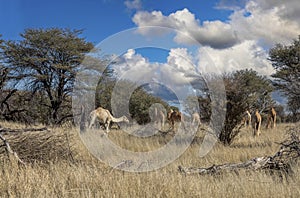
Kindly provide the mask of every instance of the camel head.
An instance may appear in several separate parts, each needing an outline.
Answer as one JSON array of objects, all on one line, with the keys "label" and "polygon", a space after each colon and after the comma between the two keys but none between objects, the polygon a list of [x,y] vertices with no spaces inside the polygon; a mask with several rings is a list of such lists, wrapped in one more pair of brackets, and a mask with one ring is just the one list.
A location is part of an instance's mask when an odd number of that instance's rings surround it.
[{"label": "camel head", "polygon": [[124,115],[125,116],[122,116],[123,121],[127,123],[129,123],[129,119]]}]

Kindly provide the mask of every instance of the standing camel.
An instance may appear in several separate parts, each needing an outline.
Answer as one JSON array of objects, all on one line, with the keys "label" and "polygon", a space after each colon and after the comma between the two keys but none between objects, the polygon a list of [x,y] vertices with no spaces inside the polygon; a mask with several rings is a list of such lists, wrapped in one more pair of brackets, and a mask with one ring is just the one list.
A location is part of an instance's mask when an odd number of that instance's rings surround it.
[{"label": "standing camel", "polygon": [[198,112],[194,112],[192,115],[192,125],[194,125],[196,123],[198,127],[201,123],[200,116]]},{"label": "standing camel", "polygon": [[248,129],[251,125],[251,115],[249,111],[247,110],[244,115],[243,118],[242,123],[243,125],[248,127]]},{"label": "standing camel", "polygon": [[117,118],[113,117],[109,111],[110,110],[105,109],[101,107],[99,107],[91,112],[90,115],[91,121],[89,127],[90,128],[94,125],[97,117],[102,125],[103,123],[106,128],[106,133],[108,133],[111,122],[117,122],[115,123],[121,122],[125,122],[129,123],[129,121],[127,117],[125,116],[121,116],[123,117]]},{"label": "standing camel", "polygon": [[260,131],[261,124],[262,118],[259,112],[258,111],[257,109],[252,117],[253,117],[253,120],[252,125],[253,123],[254,136],[259,136],[261,132]]},{"label": "standing camel", "polygon": [[174,109],[170,109],[170,110],[167,114],[167,119],[170,124],[171,122],[171,116],[174,111],[172,110]]},{"label": "standing camel", "polygon": [[[269,110],[268,115],[267,129],[268,127],[269,129],[271,125],[271,128],[275,128],[276,126],[276,116],[277,114],[274,108],[273,107]],[[272,122],[272,126],[271,124]]]},{"label": "standing camel", "polygon": [[158,107],[154,107],[154,110],[152,114],[152,118],[155,124],[157,124],[161,126],[161,130],[162,129],[164,128],[165,120],[165,114],[163,110]]},{"label": "standing camel", "polygon": [[168,118],[170,125],[171,123],[171,128],[174,129],[175,123],[175,122],[179,122],[183,121],[184,118],[183,117],[182,113],[178,111],[173,111],[171,108],[171,110],[168,114]]}]

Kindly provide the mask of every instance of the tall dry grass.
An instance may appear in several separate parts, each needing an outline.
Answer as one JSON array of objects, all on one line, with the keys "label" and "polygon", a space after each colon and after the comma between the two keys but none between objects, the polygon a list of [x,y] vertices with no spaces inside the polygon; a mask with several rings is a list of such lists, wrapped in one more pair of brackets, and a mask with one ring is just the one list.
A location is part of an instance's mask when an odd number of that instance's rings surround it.
[{"label": "tall dry grass", "polygon": [[[200,141],[196,141],[177,159],[167,166],[154,171],[142,173],[131,173],[114,169],[93,157],[84,146],[78,134],[76,129],[57,128],[51,129],[53,133],[52,142],[55,146],[55,137],[70,137],[64,141],[70,146],[62,146],[58,148],[49,145],[52,155],[44,155],[45,160],[40,160],[31,161],[25,158],[27,162],[25,166],[11,163],[7,158],[3,157],[0,163],[0,197],[244,197],[300,197],[300,168],[299,164],[293,164],[293,174],[288,176],[264,171],[248,171],[244,170],[216,175],[184,175],[178,172],[178,166],[208,167],[214,164],[221,164],[231,162],[241,162],[256,157],[274,154],[281,146],[275,142],[280,142],[286,138],[286,127],[291,125],[281,124],[274,131],[263,129],[260,138],[253,138],[250,129],[244,129],[231,146],[225,147],[221,144],[217,143],[206,157],[199,158]],[[111,131],[109,138],[121,147],[135,151],[147,151],[163,146],[169,137],[157,136],[143,139],[131,136],[120,131]],[[1,127],[20,128],[25,127],[12,123],[0,123]],[[98,143],[95,138],[85,139],[92,146]],[[200,129],[197,135],[198,140],[203,139],[204,131]],[[72,152],[72,159],[67,155],[63,155],[61,151]],[[35,155],[38,151],[32,148],[30,152]],[[12,149],[18,148],[15,143],[11,143]],[[53,153],[55,149],[59,151],[56,157]],[[27,143],[30,147],[34,147],[33,143]],[[19,149],[20,158],[24,157]],[[91,131],[95,133],[102,134],[96,131]],[[40,138],[36,134],[34,138]]]}]

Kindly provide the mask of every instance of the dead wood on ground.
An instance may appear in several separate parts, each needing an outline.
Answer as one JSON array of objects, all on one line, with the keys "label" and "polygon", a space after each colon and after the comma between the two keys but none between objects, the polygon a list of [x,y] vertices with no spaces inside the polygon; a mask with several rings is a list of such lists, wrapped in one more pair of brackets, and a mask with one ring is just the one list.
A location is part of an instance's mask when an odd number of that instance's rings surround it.
[{"label": "dead wood on ground", "polygon": [[281,147],[273,156],[267,156],[254,158],[245,162],[239,163],[228,163],[220,165],[213,165],[207,168],[185,167],[179,166],[178,169],[181,173],[188,174],[213,174],[220,173],[226,171],[236,171],[241,169],[258,170],[278,170],[286,172],[290,172],[291,167],[291,163],[299,159],[300,155],[300,125],[292,128],[288,131],[289,135],[288,139],[280,143]]}]

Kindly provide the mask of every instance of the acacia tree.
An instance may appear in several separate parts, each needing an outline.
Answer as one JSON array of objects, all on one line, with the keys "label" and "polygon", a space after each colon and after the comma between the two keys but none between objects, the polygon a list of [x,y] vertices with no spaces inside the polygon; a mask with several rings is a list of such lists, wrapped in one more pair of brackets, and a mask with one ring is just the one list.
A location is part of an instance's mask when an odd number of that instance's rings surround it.
[{"label": "acacia tree", "polygon": [[288,107],[290,111],[291,111],[293,115],[294,121],[298,121],[300,118],[299,113],[300,115],[300,35],[297,40],[294,41],[291,45],[285,46],[281,44],[277,44],[274,48],[271,49],[269,54],[272,64],[276,71],[272,76],[274,79],[273,84],[287,97],[288,101]]},{"label": "acacia tree", "polygon": [[220,141],[226,145],[231,144],[235,137],[239,134],[241,126],[241,122],[244,114],[246,110],[253,110],[257,109],[261,112],[274,104],[271,98],[271,93],[273,89],[270,82],[266,77],[258,75],[254,70],[250,70],[246,69],[227,74],[223,75],[223,79],[225,86],[227,103],[226,104],[226,114],[224,127],[219,135]]},{"label": "acacia tree", "polygon": [[46,107],[47,111],[48,123],[54,124],[58,124],[62,122],[67,118],[72,117],[70,96],[74,83],[76,73],[86,53],[93,49],[93,44],[78,36],[83,32],[80,30],[74,30],[54,28],[48,29],[27,29],[24,33],[20,34],[22,40],[18,41],[7,41],[3,47],[2,46],[4,56],[5,66],[9,71],[9,77],[19,83],[17,86],[23,90],[31,91],[33,94],[38,93],[46,96],[45,100],[41,100],[39,104]]},{"label": "acacia tree", "polygon": [[[4,40],[0,39],[0,85],[0,118],[3,119],[10,120],[10,119],[14,114],[22,111],[21,109],[12,107],[13,105],[9,102],[12,97],[16,94],[17,90],[12,86],[8,86],[9,76],[8,77],[9,71],[9,69],[5,67],[4,68],[3,57],[3,51],[1,50],[3,47]],[[1,34],[0,36],[1,38]]]}]

